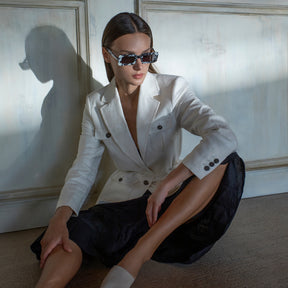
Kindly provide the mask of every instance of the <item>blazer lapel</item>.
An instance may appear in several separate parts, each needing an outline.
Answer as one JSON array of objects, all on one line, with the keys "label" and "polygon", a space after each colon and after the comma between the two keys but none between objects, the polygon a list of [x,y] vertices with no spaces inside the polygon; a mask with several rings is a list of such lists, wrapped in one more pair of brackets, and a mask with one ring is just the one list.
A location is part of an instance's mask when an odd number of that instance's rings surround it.
[{"label": "blazer lapel", "polygon": [[115,80],[112,80],[106,92],[103,96],[103,101],[107,103],[101,107],[100,110],[105,123],[116,144],[126,155],[128,157],[139,165],[141,166],[145,165],[139,154],[137,148],[131,135],[127,124],[124,115],[121,104],[119,95],[115,84]]},{"label": "blazer lapel", "polygon": [[156,114],[160,104],[160,102],[156,99],[154,97],[159,95],[159,87],[156,79],[153,74],[147,73],[146,79],[140,87],[140,91],[138,103],[137,120],[137,132],[138,144],[142,157],[144,157],[147,147],[148,136],[151,124]]}]

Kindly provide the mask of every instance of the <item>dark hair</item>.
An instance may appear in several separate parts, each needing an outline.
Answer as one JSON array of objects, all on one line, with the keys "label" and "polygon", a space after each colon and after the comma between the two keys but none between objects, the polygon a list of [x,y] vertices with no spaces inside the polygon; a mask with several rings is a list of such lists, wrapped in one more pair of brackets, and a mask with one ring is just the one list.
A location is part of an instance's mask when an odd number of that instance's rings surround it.
[{"label": "dark hair", "polygon": [[[145,34],[150,37],[151,41],[151,49],[153,46],[153,38],[151,29],[147,23],[139,16],[133,13],[122,12],[118,14],[111,19],[106,26],[102,38],[102,47],[106,48],[110,48],[115,40],[124,35],[129,34],[140,32]],[[114,74],[110,63],[105,63],[106,73],[109,81],[111,81],[114,76]],[[151,63],[148,71],[152,73],[158,73]]]}]

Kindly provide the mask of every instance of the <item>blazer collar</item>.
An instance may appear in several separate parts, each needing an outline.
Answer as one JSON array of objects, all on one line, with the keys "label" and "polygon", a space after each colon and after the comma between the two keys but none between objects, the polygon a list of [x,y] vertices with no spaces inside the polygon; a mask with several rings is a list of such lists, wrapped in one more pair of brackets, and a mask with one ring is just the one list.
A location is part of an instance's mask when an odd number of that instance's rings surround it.
[{"label": "blazer collar", "polygon": [[137,136],[138,144],[141,155],[139,153],[128,128],[122,108],[120,99],[114,78],[107,87],[102,97],[102,101],[104,105],[100,108],[101,113],[105,123],[115,142],[124,153],[132,160],[142,167],[144,166],[148,169],[145,164],[145,158],[144,158],[147,146],[148,135],[151,123],[156,115],[160,102],[154,97],[159,95],[159,87],[155,75],[148,72],[145,79],[140,88],[139,101],[138,99],[137,124]]}]

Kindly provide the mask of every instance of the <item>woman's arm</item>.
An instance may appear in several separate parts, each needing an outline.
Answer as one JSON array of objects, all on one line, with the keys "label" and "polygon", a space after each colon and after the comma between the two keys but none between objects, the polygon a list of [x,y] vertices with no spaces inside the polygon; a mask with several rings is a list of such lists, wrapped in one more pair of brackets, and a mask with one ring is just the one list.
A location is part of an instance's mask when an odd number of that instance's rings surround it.
[{"label": "woman's arm", "polygon": [[201,179],[210,173],[220,165],[226,157],[237,149],[237,140],[235,135],[224,118],[214,112],[212,108],[205,104],[197,98],[187,82],[182,78],[180,76],[174,84],[173,99],[174,114],[176,117],[179,127],[183,128],[189,132],[202,138],[198,145],[184,158],[182,162],[197,178]]},{"label": "woman's arm", "polygon": [[88,95],[84,111],[82,125],[82,135],[81,133],[78,149],[78,153],[76,159],[67,174],[64,187],[63,187],[57,204],[57,208],[64,206],[69,206],[74,212],[77,215],[86,199],[95,180],[102,157],[105,149],[102,141],[97,138],[93,121],[91,116],[94,109],[94,107]]},{"label": "woman's arm", "polygon": [[166,178],[159,183],[156,189],[150,197],[149,197],[146,209],[146,215],[149,227],[151,227],[157,221],[158,213],[160,210],[162,204],[169,193],[169,192],[173,190],[180,184],[194,174],[182,163],[180,165],[168,174]]}]

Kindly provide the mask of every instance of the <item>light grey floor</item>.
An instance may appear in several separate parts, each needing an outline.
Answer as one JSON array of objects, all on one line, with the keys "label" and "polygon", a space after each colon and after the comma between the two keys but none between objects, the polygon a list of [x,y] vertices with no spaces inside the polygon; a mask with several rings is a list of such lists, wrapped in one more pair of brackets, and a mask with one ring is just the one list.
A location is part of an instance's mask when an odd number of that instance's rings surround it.
[{"label": "light grey floor", "polygon": [[[236,216],[230,228],[223,238],[218,241],[211,251],[197,262],[188,266],[157,263],[152,260],[145,264],[133,287],[179,288],[183,287],[220,288],[267,288],[288,288],[288,193],[275,195],[242,200]],[[29,250],[29,245],[43,229],[34,229],[28,231],[0,234],[0,288],[29,288],[34,287],[36,281],[40,274],[37,261]],[[70,288],[95,288],[99,287],[101,282],[108,270],[96,260],[89,265],[84,266],[68,286]]]}]

